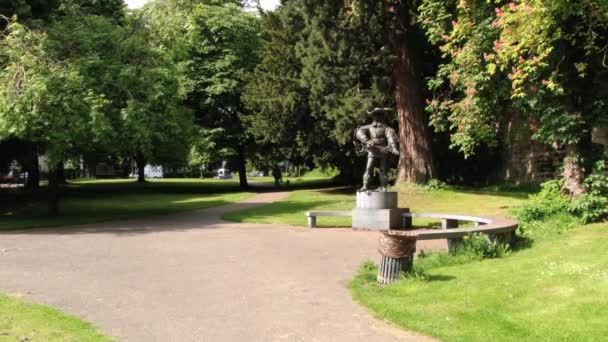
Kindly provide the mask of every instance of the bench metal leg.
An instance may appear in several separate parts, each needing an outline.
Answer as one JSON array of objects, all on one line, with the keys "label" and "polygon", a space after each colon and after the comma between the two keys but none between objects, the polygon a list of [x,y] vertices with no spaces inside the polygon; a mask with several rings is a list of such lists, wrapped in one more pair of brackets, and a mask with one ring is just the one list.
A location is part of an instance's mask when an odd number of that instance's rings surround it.
[{"label": "bench metal leg", "polygon": [[457,250],[459,246],[462,241],[462,238],[455,238],[453,239],[447,239],[448,251],[450,253],[455,253]]},{"label": "bench metal leg", "polygon": [[442,219],[442,229],[449,229],[458,228],[459,226],[459,224],[458,220],[450,219]]},{"label": "bench metal leg", "polygon": [[308,216],[308,227],[311,228],[315,228],[316,226],[316,217],[314,216]]}]

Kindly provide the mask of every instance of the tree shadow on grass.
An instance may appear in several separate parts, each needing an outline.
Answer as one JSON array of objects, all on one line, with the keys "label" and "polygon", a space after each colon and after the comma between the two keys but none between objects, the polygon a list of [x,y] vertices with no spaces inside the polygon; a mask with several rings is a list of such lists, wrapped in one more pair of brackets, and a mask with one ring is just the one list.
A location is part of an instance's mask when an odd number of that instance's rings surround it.
[{"label": "tree shadow on grass", "polygon": [[450,281],[456,279],[456,277],[451,275],[435,274],[431,275],[427,275],[425,276],[425,280],[432,282],[443,281]]},{"label": "tree shadow on grass", "polygon": [[[216,229],[221,228],[221,221],[216,211],[221,209],[226,210],[236,204],[239,209],[248,204],[235,203],[221,200],[207,202],[208,207],[203,209],[185,209],[181,210],[163,209],[152,210],[144,208],[140,210],[126,210],[122,212],[115,209],[101,210],[96,212],[90,211],[70,212],[57,217],[49,217],[44,215],[25,217],[19,216],[4,220],[0,226],[0,236],[7,234],[14,235],[22,235],[26,234],[37,235],[101,234],[106,233],[121,235],[130,235],[168,231],[183,231],[195,229]],[[7,226],[12,228],[2,228]]]}]

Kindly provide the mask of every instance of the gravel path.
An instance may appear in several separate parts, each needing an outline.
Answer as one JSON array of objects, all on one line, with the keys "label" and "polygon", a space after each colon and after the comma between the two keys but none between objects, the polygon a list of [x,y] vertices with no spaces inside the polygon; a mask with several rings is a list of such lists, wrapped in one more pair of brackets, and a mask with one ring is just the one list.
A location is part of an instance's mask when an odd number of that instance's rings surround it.
[{"label": "gravel path", "polygon": [[310,229],[286,226],[228,223],[219,219],[223,213],[268,203],[285,198],[288,192],[260,193],[245,202],[200,211],[158,218],[98,224],[60,229],[16,232],[0,234],[0,292],[19,295],[29,300],[49,305],[92,322],[108,335],[120,341],[347,341],[431,341],[426,337],[405,332],[375,319],[352,300],[345,286],[363,260],[376,257],[377,232],[355,232],[345,229]]}]

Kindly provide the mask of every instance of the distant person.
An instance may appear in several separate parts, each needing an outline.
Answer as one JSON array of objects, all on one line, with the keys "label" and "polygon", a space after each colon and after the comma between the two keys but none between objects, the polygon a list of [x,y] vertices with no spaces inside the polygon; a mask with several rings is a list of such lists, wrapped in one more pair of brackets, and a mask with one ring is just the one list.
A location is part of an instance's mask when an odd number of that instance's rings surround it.
[{"label": "distant person", "polygon": [[282,173],[280,168],[276,165],[275,165],[272,170],[272,176],[274,177],[275,181],[275,186],[278,187],[281,185],[282,179]]}]

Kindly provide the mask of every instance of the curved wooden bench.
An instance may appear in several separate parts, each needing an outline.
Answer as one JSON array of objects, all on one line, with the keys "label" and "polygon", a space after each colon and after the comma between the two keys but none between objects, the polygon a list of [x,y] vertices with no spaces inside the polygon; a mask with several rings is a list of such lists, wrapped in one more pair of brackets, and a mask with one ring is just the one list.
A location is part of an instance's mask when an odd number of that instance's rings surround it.
[{"label": "curved wooden bench", "polygon": [[[453,250],[462,237],[466,236],[473,233],[481,233],[485,234],[492,240],[499,240],[506,243],[510,243],[514,233],[518,226],[517,222],[513,220],[496,218],[480,217],[464,215],[432,213],[402,213],[404,230],[392,230],[388,233],[392,235],[414,236],[419,240],[448,239],[448,249]],[[411,225],[411,218],[437,218],[442,220],[442,229],[417,229],[407,230]],[[457,229],[460,221],[474,222],[475,226],[471,227]]]}]

